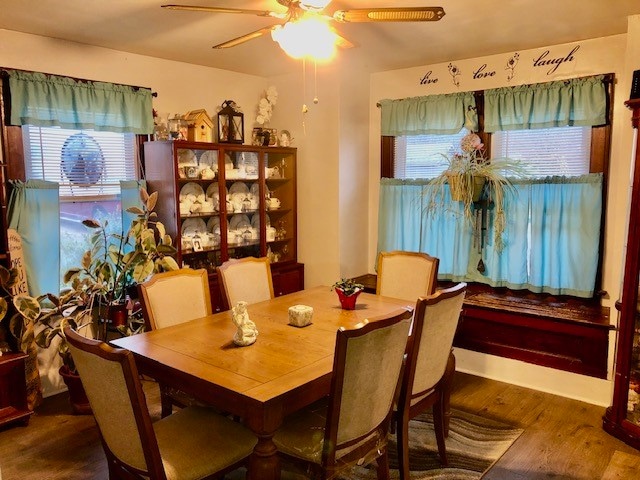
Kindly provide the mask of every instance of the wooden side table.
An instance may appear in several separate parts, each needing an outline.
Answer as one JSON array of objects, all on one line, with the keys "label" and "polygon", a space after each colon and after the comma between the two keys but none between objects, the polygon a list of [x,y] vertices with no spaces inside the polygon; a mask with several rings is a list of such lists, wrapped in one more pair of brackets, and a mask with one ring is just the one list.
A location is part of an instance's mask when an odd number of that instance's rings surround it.
[{"label": "wooden side table", "polygon": [[28,355],[23,353],[11,353],[0,356],[0,426],[10,423],[19,422],[26,426],[29,422],[30,416],[33,412],[28,409],[27,402],[25,372],[25,360]]}]

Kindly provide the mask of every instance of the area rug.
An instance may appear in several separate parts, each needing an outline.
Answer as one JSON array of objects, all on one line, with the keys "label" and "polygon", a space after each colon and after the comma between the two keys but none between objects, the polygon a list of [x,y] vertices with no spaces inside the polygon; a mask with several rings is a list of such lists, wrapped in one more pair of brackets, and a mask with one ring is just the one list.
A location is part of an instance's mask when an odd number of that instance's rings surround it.
[{"label": "area rug", "polygon": [[[440,466],[431,414],[426,414],[418,417],[410,422],[409,442],[411,475],[411,480],[478,480],[511,446],[521,434],[523,430],[475,415],[452,409],[449,435],[446,442],[449,465],[445,468]],[[356,467],[350,475],[341,480],[370,480],[376,478],[375,467],[366,468]],[[392,479],[399,479],[395,435],[390,437],[389,456]]]}]

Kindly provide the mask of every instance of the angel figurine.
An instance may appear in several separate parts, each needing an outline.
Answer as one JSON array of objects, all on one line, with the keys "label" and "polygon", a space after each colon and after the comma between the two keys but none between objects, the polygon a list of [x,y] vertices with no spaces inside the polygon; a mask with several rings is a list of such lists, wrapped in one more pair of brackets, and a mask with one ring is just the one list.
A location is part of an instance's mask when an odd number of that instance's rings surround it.
[{"label": "angel figurine", "polygon": [[257,340],[258,331],[254,322],[250,320],[247,310],[247,301],[239,301],[232,309],[232,319],[237,328],[237,330],[233,338],[234,343],[239,346],[247,346],[252,344]]}]

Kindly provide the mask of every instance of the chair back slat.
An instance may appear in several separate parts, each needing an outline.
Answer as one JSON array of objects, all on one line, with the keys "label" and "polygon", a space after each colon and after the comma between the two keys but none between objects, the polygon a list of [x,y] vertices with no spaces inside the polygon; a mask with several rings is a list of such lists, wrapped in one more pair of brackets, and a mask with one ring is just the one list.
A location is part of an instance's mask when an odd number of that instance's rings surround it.
[{"label": "chair back slat", "polygon": [[377,265],[377,278],[376,293],[380,295],[415,301],[420,297],[432,294],[436,290],[439,259],[428,255],[424,253],[400,251],[393,251],[389,252],[380,252]]},{"label": "chair back slat", "polygon": [[234,306],[240,301],[245,301],[249,304],[256,303],[274,298],[274,294],[270,263],[267,257],[256,258],[254,257],[246,257],[246,258],[230,260],[222,264],[217,270],[224,296],[226,300],[228,309]]},{"label": "chair back slat", "polygon": [[107,450],[121,462],[131,467],[132,471],[149,472],[152,478],[162,479],[166,478],[162,464],[160,454],[133,355],[129,350],[115,349],[101,342],[83,337],[68,327],[64,331],[72,355],[88,398],[102,438]]},{"label": "chair back slat", "polygon": [[140,298],[146,325],[148,330],[167,327],[212,314],[211,300],[209,288],[208,273],[205,269],[194,270],[189,268],[184,268],[179,270],[157,273],[146,282],[139,285]]},{"label": "chair back slat", "polygon": [[442,290],[431,296],[419,299],[416,305],[413,328],[413,348],[407,360],[406,369],[406,374],[412,377],[411,395],[415,398],[433,389],[444,375],[454,338],[459,322],[467,284],[462,283],[448,289]]},{"label": "chair back slat", "polygon": [[[325,441],[325,446],[335,446],[339,449],[347,447],[351,449],[370,439],[386,442],[386,432],[401,368],[411,322],[411,312],[405,309],[401,309],[388,316],[370,319],[368,323],[360,328],[349,330],[339,330],[337,334],[334,367]],[[326,453],[334,456],[340,452],[334,451]]]}]

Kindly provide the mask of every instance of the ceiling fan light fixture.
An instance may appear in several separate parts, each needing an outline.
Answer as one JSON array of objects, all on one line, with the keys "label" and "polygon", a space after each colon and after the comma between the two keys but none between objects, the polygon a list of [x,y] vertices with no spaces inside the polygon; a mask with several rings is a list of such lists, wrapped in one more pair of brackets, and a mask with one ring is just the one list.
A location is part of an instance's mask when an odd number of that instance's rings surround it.
[{"label": "ceiling fan light fixture", "polygon": [[295,21],[291,21],[273,28],[271,33],[273,40],[277,42],[287,55],[297,59],[306,58],[318,61],[325,61],[334,57],[338,38],[326,22],[314,17],[306,17]]}]

